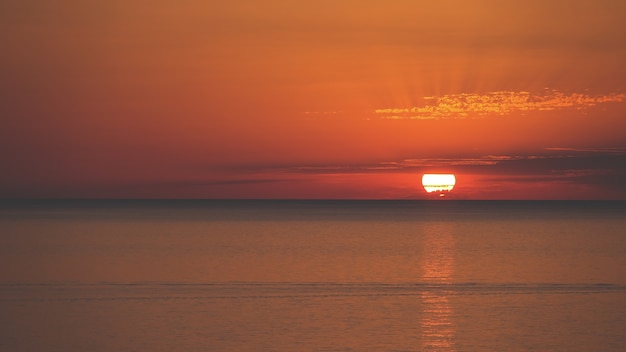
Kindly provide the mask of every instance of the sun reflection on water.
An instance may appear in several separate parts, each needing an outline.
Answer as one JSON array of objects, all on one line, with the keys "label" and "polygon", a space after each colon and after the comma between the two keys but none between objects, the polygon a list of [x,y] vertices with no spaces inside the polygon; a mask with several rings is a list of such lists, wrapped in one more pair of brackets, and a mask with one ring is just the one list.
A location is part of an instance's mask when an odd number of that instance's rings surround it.
[{"label": "sun reflection on water", "polygon": [[[420,322],[422,334],[422,351],[456,351],[454,340],[455,328],[453,322],[453,309],[448,299],[448,295],[444,288],[440,289],[434,287],[422,294],[422,301],[423,307]],[[454,268],[454,240],[450,224],[442,223],[428,223],[424,229],[424,249],[422,267],[422,282],[427,284],[444,285],[451,282]]]}]

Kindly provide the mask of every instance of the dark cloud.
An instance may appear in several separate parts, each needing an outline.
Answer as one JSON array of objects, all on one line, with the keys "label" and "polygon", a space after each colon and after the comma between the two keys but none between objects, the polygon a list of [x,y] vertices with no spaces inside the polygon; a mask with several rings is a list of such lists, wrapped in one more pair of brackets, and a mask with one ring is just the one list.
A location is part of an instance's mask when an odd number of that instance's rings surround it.
[{"label": "dark cloud", "polygon": [[[482,174],[531,175],[551,175],[569,172],[580,172],[581,175],[591,173],[588,171],[607,173],[626,172],[626,150],[617,148],[596,149],[558,148],[547,148],[536,153],[503,155],[480,155],[457,157],[431,158],[412,158],[400,160],[391,160],[367,163],[354,163],[338,165],[328,164],[286,164],[256,165],[252,168],[244,166],[231,168],[230,171],[281,172],[285,174],[333,174],[356,173],[421,171],[436,168],[446,168],[462,172]],[[235,183],[247,180],[224,180],[216,182]],[[267,182],[273,180],[261,180]]]}]

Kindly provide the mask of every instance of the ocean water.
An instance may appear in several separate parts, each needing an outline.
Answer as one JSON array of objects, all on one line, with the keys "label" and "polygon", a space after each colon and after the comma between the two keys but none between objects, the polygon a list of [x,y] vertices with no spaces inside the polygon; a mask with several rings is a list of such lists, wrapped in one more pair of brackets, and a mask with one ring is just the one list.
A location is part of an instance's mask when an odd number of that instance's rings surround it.
[{"label": "ocean water", "polygon": [[626,351],[626,202],[364,201],[5,201],[0,204],[0,351]]}]

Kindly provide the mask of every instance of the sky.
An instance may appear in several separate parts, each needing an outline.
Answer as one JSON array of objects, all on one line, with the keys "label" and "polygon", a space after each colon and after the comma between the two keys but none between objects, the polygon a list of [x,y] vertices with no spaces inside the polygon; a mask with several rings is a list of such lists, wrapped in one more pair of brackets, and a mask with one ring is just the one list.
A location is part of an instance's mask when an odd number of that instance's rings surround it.
[{"label": "sky", "polygon": [[455,173],[457,183],[450,196],[456,199],[626,199],[626,2],[619,0],[523,1],[501,0],[451,1],[387,0],[242,0],[220,1],[192,0],[4,0],[0,6],[0,198],[163,198],[428,199],[421,185],[422,173]]}]

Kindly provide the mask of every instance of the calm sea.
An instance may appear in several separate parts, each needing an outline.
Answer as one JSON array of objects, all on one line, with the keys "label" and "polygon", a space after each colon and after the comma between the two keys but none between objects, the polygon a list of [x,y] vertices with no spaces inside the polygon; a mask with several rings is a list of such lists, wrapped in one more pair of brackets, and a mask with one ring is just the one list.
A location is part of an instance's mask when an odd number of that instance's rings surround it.
[{"label": "calm sea", "polygon": [[360,201],[4,201],[0,206],[0,351],[622,351],[626,350],[626,202]]}]

